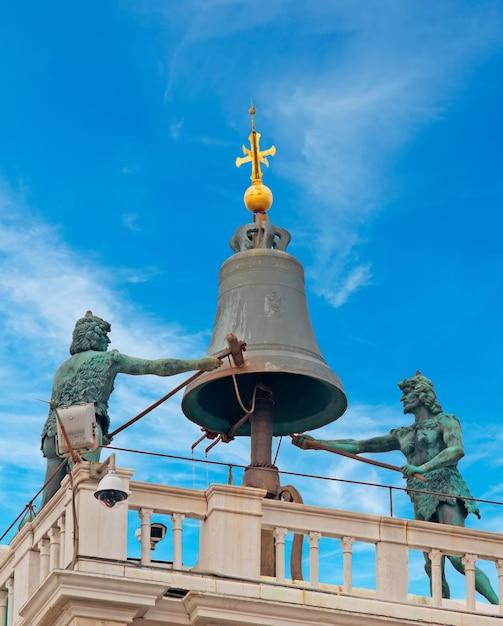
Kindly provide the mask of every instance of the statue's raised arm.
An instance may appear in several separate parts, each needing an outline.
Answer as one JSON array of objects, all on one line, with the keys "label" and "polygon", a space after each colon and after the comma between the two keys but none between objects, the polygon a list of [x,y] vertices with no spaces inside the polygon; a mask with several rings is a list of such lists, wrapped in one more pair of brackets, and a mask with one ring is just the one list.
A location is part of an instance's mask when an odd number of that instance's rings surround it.
[{"label": "statue's raised arm", "polygon": [[[170,376],[192,370],[202,370],[209,371],[220,366],[221,362],[215,357],[205,357],[197,360],[163,359],[150,360],[125,355],[116,350],[108,350],[110,325],[107,321],[87,311],[84,317],[76,321],[70,352],[71,356],[60,365],[54,377],[49,414],[42,432],[42,451],[47,460],[46,481],[62,462],[56,451],[56,415],[53,407],[60,408],[87,403],[94,404],[97,423],[101,444],[109,430],[108,402],[114,387],[114,381],[117,374]],[[67,471],[66,466],[62,466],[44,490],[42,507],[58,489]],[[84,456],[86,460],[99,460],[99,450]]]}]

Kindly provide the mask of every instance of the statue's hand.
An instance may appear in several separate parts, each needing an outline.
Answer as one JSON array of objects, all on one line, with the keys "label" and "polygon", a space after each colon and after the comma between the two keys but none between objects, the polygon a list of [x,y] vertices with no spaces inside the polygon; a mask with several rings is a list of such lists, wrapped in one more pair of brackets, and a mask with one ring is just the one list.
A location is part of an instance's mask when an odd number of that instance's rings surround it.
[{"label": "statue's hand", "polygon": [[216,369],[220,367],[222,363],[221,360],[216,357],[207,356],[197,362],[197,369],[204,371],[211,371]]},{"label": "statue's hand", "polygon": [[415,474],[424,474],[425,472],[423,468],[423,466],[417,466],[409,464],[405,464],[401,469],[402,474],[407,478],[412,476]]},{"label": "statue's hand", "polygon": [[302,449],[312,449],[313,447],[311,442],[313,442],[316,440],[314,438],[308,435],[304,434],[296,434],[292,436],[292,444]]}]

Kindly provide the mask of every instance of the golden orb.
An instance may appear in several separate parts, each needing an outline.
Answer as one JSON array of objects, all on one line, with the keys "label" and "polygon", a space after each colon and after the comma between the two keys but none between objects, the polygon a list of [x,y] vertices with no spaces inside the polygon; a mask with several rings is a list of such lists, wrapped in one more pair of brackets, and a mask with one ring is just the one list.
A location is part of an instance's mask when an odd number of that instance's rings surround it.
[{"label": "golden orb", "polygon": [[271,207],[273,202],[273,194],[269,187],[261,183],[255,183],[246,189],[244,196],[244,204],[253,213],[268,211]]}]

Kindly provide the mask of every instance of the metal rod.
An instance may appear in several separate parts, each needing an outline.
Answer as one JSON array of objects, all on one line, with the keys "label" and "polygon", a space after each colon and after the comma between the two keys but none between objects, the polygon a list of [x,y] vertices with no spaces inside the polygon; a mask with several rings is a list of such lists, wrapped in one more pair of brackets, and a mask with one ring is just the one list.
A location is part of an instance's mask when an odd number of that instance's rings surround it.
[{"label": "metal rod", "polygon": [[[110,443],[113,437],[132,425],[173,396],[186,386],[194,381],[205,372],[201,370],[195,373],[186,380],[182,382],[169,392],[135,416],[110,433],[106,434],[105,441]],[[229,347],[214,355],[221,360],[228,356],[232,356],[234,362],[237,367],[244,365],[243,351],[246,350],[246,343],[238,340],[234,333],[229,333],[226,337]]]},{"label": "metal rod", "polygon": [[187,379],[182,382],[169,392],[150,405],[138,414],[126,422],[110,433],[106,434],[105,440],[109,442],[118,434],[135,423],[143,417],[152,411],[177,393],[187,385],[194,381],[203,374],[203,371],[198,371]]},{"label": "metal rod", "polygon": [[[397,466],[364,457],[344,451],[331,448],[315,441],[310,449],[324,450],[335,453],[342,456],[365,463],[379,467],[402,473],[401,469]],[[422,475],[416,473],[411,475],[422,482],[427,483],[429,480]],[[299,435],[293,434],[295,435],[289,435],[293,438]]]}]

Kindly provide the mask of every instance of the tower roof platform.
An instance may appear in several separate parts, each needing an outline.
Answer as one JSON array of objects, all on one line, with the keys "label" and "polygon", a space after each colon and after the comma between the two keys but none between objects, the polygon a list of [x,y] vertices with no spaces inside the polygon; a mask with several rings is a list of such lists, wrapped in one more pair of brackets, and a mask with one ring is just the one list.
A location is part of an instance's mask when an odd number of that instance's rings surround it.
[{"label": "tower roof platform", "polygon": [[[106,508],[93,497],[97,484],[87,463],[81,463],[32,522],[26,524],[0,552],[0,598],[6,626],[231,626],[412,625],[487,626],[500,624],[503,608],[477,602],[475,596],[474,564],[478,560],[492,561],[498,570],[501,590],[503,579],[503,535],[434,523],[371,515],[267,499],[263,489],[216,484],[203,491],[135,481],[131,470],[117,469],[118,474],[129,483],[130,498],[112,508]],[[466,594],[460,599],[442,600],[441,559],[444,554],[461,555],[466,571]],[[431,598],[409,594],[408,563],[410,550],[429,553],[432,565],[433,592]],[[362,589],[353,584],[353,548],[358,542],[375,546],[375,587]],[[291,580],[287,561],[293,532],[305,536],[308,546],[308,574],[303,581]],[[319,574],[326,538],[342,548],[341,584],[326,583]],[[261,576],[261,532],[273,530],[275,541],[276,576]],[[170,520],[161,556],[156,561],[151,550],[151,517],[161,514]],[[132,534],[137,527],[141,549],[139,557],[131,554]],[[198,542],[188,538],[187,531],[198,534]],[[187,558],[189,548],[195,555]]]}]

